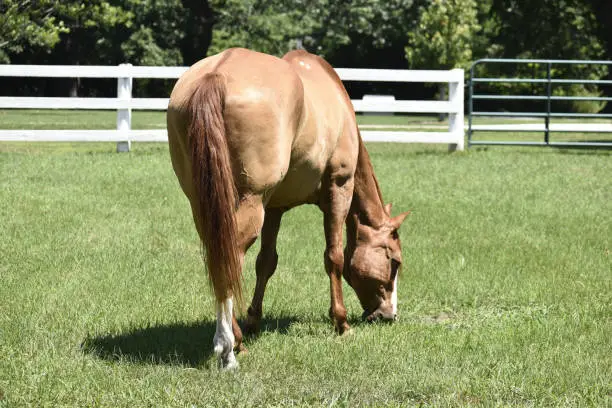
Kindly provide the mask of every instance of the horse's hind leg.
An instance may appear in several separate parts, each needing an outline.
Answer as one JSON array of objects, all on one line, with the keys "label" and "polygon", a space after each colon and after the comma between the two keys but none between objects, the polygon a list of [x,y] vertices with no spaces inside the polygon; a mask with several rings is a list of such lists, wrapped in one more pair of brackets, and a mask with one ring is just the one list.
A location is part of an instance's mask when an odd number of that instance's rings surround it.
[{"label": "horse's hind leg", "polygon": [[268,280],[274,273],[277,265],[278,257],[276,247],[277,237],[283,211],[278,209],[267,209],[265,215],[261,236],[261,248],[256,261],[256,285],[254,295],[250,306],[248,310],[248,315],[245,330],[246,334],[253,334],[258,332],[262,314],[262,305],[265,291]]},{"label": "horse's hind leg", "polygon": [[[213,342],[215,352],[219,357],[221,363],[224,368],[233,368],[237,366],[233,350],[243,350],[242,343],[242,333],[236,321],[233,311],[233,300],[231,297],[217,304],[217,324],[216,331]],[[261,230],[264,218],[264,209],[260,196],[249,196],[241,200],[241,201],[236,213],[236,219],[238,244],[241,267],[244,263],[244,257],[247,250],[257,238]]]}]

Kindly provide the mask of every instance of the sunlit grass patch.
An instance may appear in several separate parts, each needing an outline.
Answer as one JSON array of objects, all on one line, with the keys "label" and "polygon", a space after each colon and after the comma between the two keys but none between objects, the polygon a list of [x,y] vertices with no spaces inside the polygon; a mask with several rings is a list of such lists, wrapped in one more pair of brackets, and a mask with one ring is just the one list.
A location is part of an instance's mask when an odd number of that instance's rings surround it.
[{"label": "sunlit grass patch", "polygon": [[[385,200],[394,203],[394,212],[413,211],[400,231],[405,255],[399,290],[399,320],[394,325],[361,323],[359,301],[345,284],[345,296],[353,331],[348,337],[336,337],[328,318],[329,282],[323,267],[324,242],[321,213],[313,206],[299,207],[285,215],[279,237],[279,266],[267,289],[262,334],[245,341],[250,353],[239,356],[240,370],[234,373],[219,372],[212,351],[214,310],[188,205],[173,175],[166,144],[135,144],[132,153],[116,154],[112,144],[0,144],[0,406],[268,406],[272,405],[363,406],[433,405],[438,406],[605,406],[610,404],[612,260],[612,165],[610,151],[480,148],[448,155],[445,146],[368,144]],[[257,243],[247,255],[245,277],[246,293],[252,293]]]}]

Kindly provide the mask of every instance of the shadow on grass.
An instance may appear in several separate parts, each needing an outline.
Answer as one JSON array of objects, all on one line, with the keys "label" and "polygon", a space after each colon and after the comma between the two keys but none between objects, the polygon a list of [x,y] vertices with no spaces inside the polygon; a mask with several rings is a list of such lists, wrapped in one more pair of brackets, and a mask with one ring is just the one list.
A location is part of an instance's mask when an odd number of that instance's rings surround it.
[{"label": "shadow on grass", "polygon": [[[213,349],[212,342],[216,327],[216,321],[198,322],[190,324],[170,324],[133,329],[125,333],[113,335],[105,335],[85,338],[81,346],[83,352],[105,360],[114,361],[123,361],[147,364],[174,365],[182,365],[192,367],[199,366],[213,355]],[[275,332],[286,334],[289,328],[297,319],[290,317],[271,318],[263,318],[261,322],[261,333],[268,332]],[[259,336],[245,337],[247,348],[249,342],[255,340]]]}]

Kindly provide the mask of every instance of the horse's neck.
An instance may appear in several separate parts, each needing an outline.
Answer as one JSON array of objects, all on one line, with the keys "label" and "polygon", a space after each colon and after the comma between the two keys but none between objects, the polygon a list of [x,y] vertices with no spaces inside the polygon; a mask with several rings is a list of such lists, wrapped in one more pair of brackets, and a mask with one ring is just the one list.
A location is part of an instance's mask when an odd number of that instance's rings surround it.
[{"label": "horse's neck", "polygon": [[369,155],[360,137],[359,155],[354,182],[354,191],[351,209],[351,213],[356,214],[359,218],[360,223],[375,227],[379,227],[385,220],[385,212],[381,192],[376,177],[375,177]]}]

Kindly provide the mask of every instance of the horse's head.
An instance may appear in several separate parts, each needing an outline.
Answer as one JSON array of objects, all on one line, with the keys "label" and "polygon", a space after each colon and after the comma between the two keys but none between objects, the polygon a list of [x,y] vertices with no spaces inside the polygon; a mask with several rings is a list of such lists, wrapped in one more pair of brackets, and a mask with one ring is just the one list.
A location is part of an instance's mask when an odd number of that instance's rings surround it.
[{"label": "horse's head", "polygon": [[354,228],[349,228],[349,234],[355,233],[352,237],[348,236],[348,243],[345,256],[345,265],[343,273],[345,279],[355,291],[364,310],[363,318],[372,321],[380,319],[391,321],[396,319],[397,311],[397,275],[402,262],[402,256],[398,228],[409,213],[403,213],[395,217],[390,217],[391,206],[389,203],[385,208],[387,214],[382,224],[377,227],[373,227],[360,223],[357,216],[353,217]]}]

